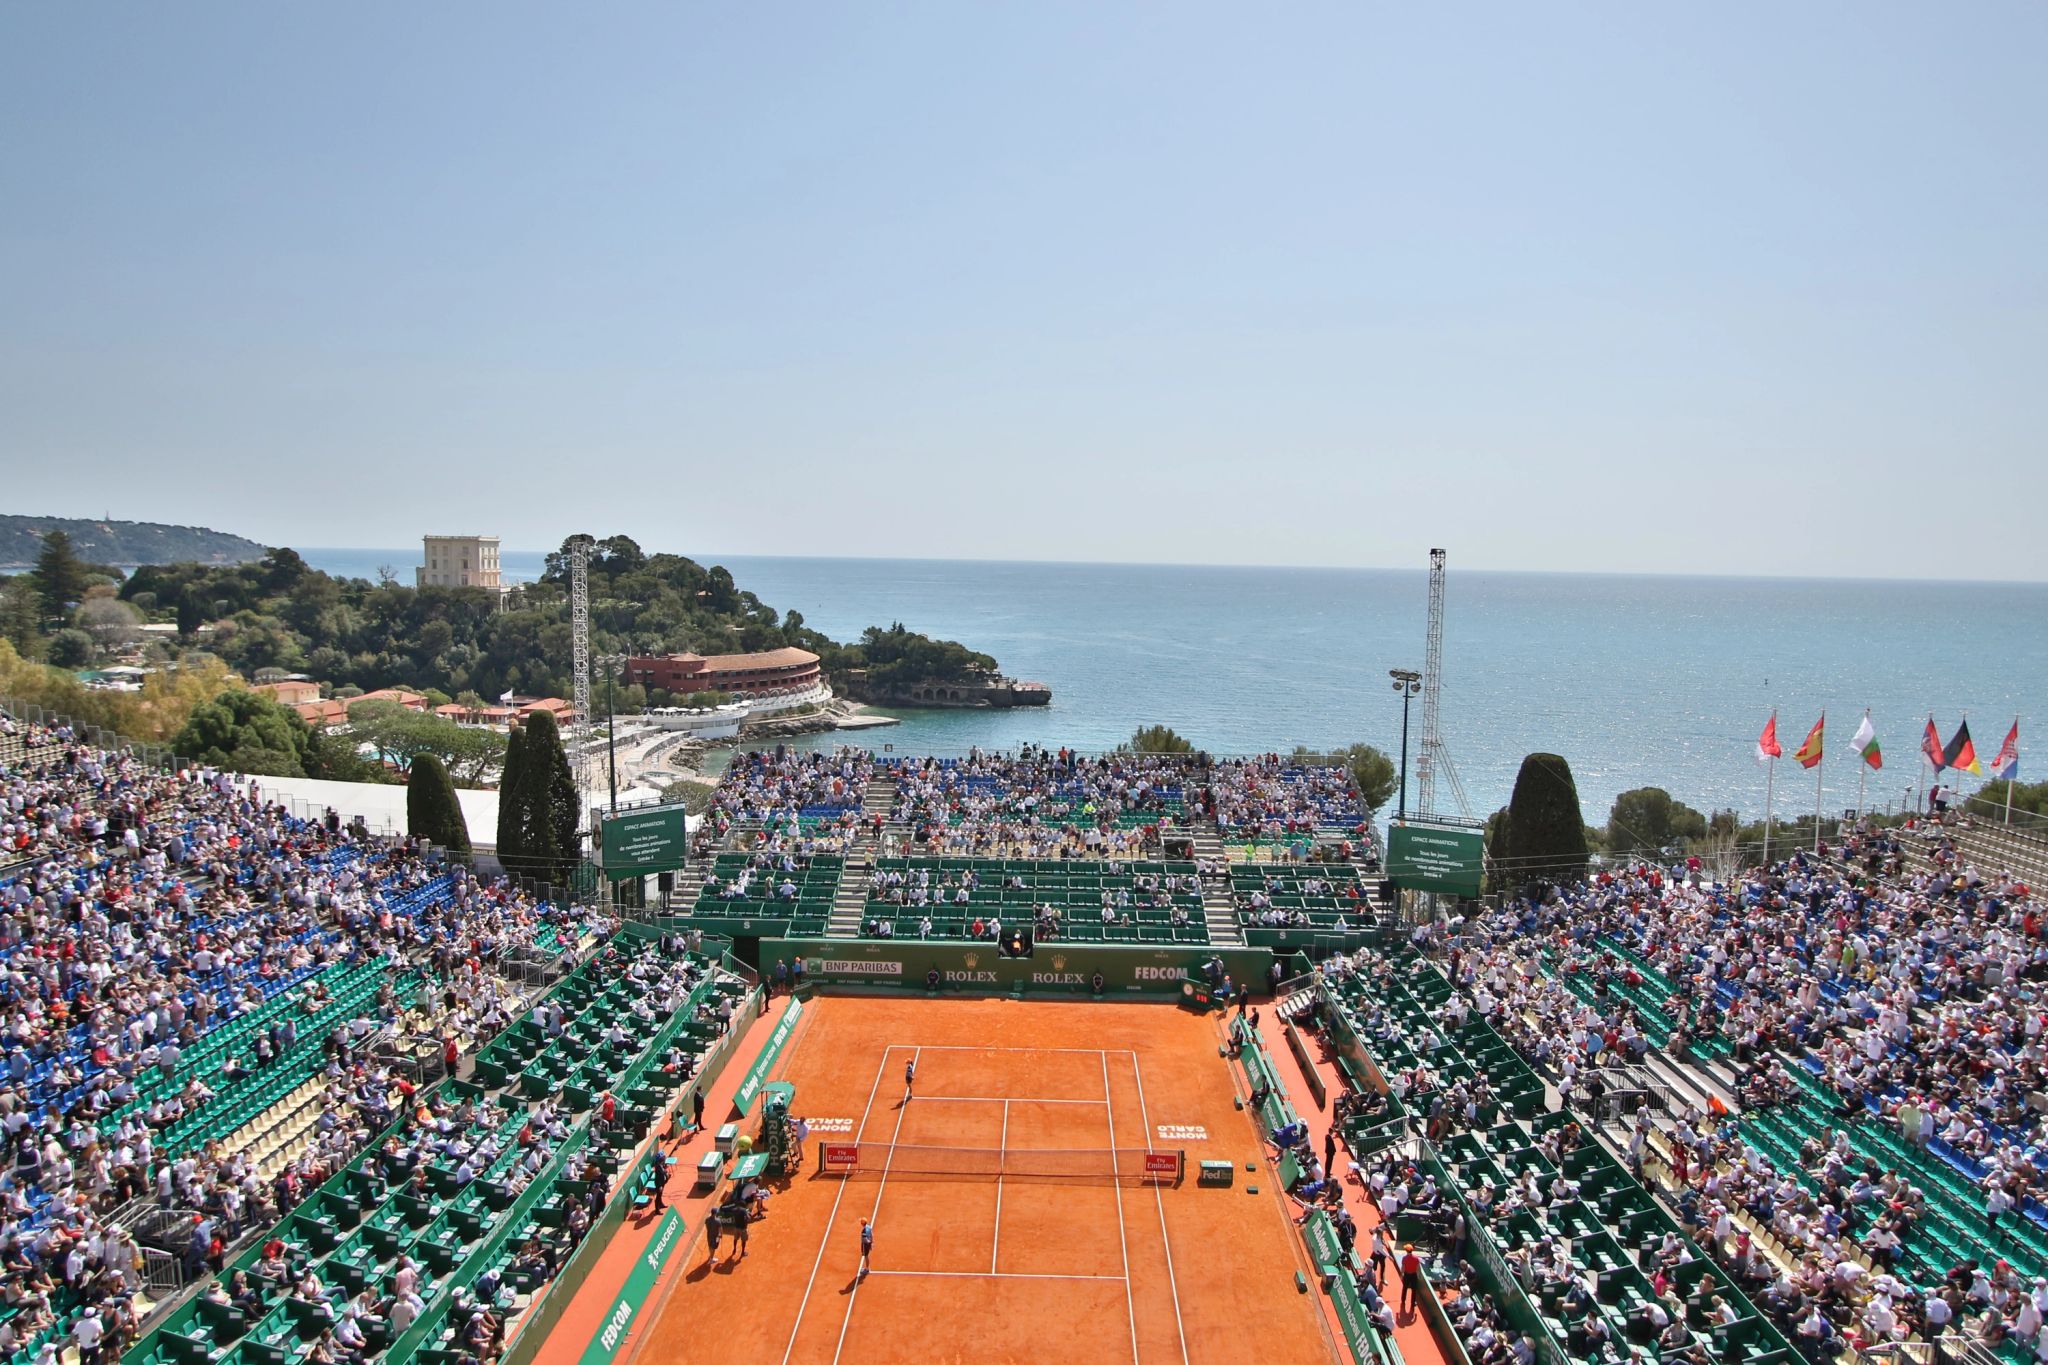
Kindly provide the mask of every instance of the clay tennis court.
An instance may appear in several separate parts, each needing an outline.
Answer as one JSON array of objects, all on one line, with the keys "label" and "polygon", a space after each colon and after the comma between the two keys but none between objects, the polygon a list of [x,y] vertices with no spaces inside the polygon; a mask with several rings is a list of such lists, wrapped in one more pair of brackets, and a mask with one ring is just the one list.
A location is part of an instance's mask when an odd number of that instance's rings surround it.
[{"label": "clay tennis court", "polygon": [[[890,1001],[843,997],[814,999],[777,1077],[796,1085],[795,1111],[813,1125],[802,1172],[775,1192],[743,1259],[708,1264],[699,1218],[692,1218],[692,1244],[634,1358],[647,1362],[713,1350],[720,1358],[770,1362],[1025,1361],[1235,1362],[1251,1351],[1266,1359],[1311,1362],[1338,1359],[1317,1295],[1298,1293],[1293,1275],[1309,1268],[1287,1219],[1292,1208],[1261,1174],[1242,1169],[1262,1151],[1250,1119],[1236,1107],[1217,1020],[1164,1005],[1027,1003],[1005,1000]],[[1185,1153],[1186,1174],[1176,1185],[1144,1176],[1146,1151]],[[1194,1175],[1203,1159],[1236,1163],[1232,1188],[1199,1188]],[[861,1148],[861,1166],[850,1173],[819,1169],[825,1143]],[[858,1277],[860,1219],[876,1226],[870,1275]],[[915,1099],[903,1102],[905,1063],[916,1061]],[[1110,1175],[1113,1148],[1126,1175]]]}]

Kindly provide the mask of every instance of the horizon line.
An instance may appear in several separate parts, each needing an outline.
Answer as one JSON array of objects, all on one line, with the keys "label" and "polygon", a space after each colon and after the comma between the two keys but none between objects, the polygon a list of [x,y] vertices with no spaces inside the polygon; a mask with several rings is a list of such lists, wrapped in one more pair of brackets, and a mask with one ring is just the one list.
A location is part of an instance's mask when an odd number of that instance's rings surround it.
[{"label": "horizon line", "polygon": [[[1378,565],[1223,563],[1135,560],[1082,560],[748,552],[689,552],[647,549],[648,554],[677,554],[708,566],[731,560],[798,560],[828,562],[939,564],[977,564],[1029,567],[1122,568],[1165,568],[1219,571],[1254,570],[1293,572],[1381,573],[1428,575],[1429,568]],[[1843,574],[1721,573],[1670,570],[1465,568],[1458,571],[1464,575],[1688,579],[1719,581],[1818,583],[1932,584],[1947,586],[2048,586],[2045,578],[1996,578],[1869,576]],[[325,551],[380,552],[398,547],[351,546],[307,546],[297,551],[302,554]],[[501,553],[550,555],[555,549],[501,549]]]}]

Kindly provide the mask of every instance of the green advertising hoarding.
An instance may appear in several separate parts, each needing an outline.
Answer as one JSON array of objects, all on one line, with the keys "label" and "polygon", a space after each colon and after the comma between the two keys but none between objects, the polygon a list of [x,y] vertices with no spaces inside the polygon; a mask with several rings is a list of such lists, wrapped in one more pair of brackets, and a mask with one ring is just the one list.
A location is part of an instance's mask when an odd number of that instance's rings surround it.
[{"label": "green advertising hoarding", "polygon": [[685,1228],[678,1211],[670,1207],[661,1219],[653,1236],[635,1260],[634,1266],[606,1318],[582,1357],[583,1365],[609,1365],[616,1360],[668,1258],[680,1241]]},{"label": "green advertising hoarding", "polygon": [[1483,879],[1484,834],[1478,829],[1457,829],[1424,824],[1395,824],[1389,830],[1387,867],[1389,879],[1402,889],[1442,892],[1465,897],[1479,896]]},{"label": "green advertising hoarding", "polygon": [[804,958],[804,981],[820,987],[928,992],[934,972],[942,992],[1051,994],[1094,997],[1096,975],[1101,975],[1101,998],[1179,999],[1188,977],[1201,978],[1203,962],[1215,957],[1235,982],[1263,986],[1274,957],[1267,950],[1196,945],[1126,946],[1075,945],[1056,941],[1040,942],[1031,958],[1002,957],[994,943],[941,940],[763,939],[758,958],[766,972],[777,959]]},{"label": "green advertising hoarding", "polygon": [[603,820],[600,826],[601,862],[606,876],[613,880],[679,869],[684,865],[687,839],[685,810],[680,804],[632,811]]},{"label": "green advertising hoarding", "polygon": [[770,1038],[744,1076],[735,1096],[734,1105],[742,1115],[748,1114],[792,1036],[801,1017],[803,1006],[802,999],[792,999]]}]

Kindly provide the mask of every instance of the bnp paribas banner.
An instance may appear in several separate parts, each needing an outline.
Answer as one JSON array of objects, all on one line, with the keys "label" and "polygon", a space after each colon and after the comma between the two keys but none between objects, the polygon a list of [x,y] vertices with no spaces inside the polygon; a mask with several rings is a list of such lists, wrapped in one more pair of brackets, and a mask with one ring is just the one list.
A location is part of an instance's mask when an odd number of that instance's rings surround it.
[{"label": "bnp paribas banner", "polygon": [[1201,978],[1205,963],[1217,958],[1233,980],[1263,988],[1272,955],[1265,950],[1198,946],[1118,947],[1038,943],[1032,956],[1014,959],[1001,954],[994,943],[948,941],[762,940],[760,961],[769,970],[777,959],[803,958],[805,980],[824,985],[930,991],[998,992],[1012,990],[1086,996],[1176,996],[1187,978]]}]

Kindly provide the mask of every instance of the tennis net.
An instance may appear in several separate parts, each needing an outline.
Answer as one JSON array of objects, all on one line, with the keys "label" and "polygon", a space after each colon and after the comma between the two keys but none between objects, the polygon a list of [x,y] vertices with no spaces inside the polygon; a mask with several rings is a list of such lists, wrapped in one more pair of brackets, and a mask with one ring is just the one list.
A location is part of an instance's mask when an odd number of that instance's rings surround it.
[{"label": "tennis net", "polygon": [[1186,1157],[1183,1151],[1140,1148],[1055,1149],[979,1148],[837,1141],[820,1142],[819,1169],[832,1172],[979,1177],[1147,1179],[1171,1182],[1180,1180]]}]

